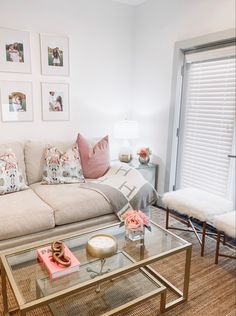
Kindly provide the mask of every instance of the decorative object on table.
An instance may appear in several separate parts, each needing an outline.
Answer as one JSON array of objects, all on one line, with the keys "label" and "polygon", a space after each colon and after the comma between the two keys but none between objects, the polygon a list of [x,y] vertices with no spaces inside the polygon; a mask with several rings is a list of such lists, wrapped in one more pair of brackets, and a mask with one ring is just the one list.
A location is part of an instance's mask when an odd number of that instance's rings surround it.
[{"label": "decorative object on table", "polygon": [[146,148],[142,148],[138,151],[137,155],[140,157],[138,158],[140,163],[143,164],[148,164],[150,160],[150,156],[152,152],[151,151],[148,147],[144,147]]},{"label": "decorative object on table", "polygon": [[114,127],[114,137],[122,140],[122,145],[120,149],[119,156],[119,160],[122,162],[130,162],[132,159],[132,149],[129,140],[137,139],[138,137],[139,131],[138,122],[136,121],[127,120],[124,120],[117,122]]},{"label": "decorative object on table", "polygon": [[45,161],[42,178],[42,184],[50,184],[81,183],[85,182],[80,162],[79,152],[77,144],[74,144],[68,148],[64,153],[59,151],[55,146],[49,145],[46,149],[44,155]]},{"label": "decorative object on table", "polygon": [[28,32],[10,29],[0,28],[0,71],[9,72],[31,73],[30,43],[30,33]]},{"label": "decorative object on table", "polygon": [[65,249],[64,244],[60,241],[56,241],[51,244],[52,255],[53,261],[63,266],[67,267],[71,266],[71,259],[67,256],[65,254]]},{"label": "decorative object on table", "polygon": [[69,39],[64,36],[60,36],[45,34],[40,34],[41,44],[41,60],[42,74],[47,75],[54,75],[69,76]]},{"label": "decorative object on table", "polygon": [[64,83],[41,83],[42,91],[42,116],[43,120],[50,121],[64,121],[69,120],[70,116],[69,109],[69,85]]},{"label": "decorative object on table", "polygon": [[14,153],[11,149],[7,149],[9,150],[2,155],[0,155],[0,196],[4,194],[6,194],[19,191],[24,190],[28,188],[25,183],[22,173],[18,166],[18,163],[16,157]]},{"label": "decorative object on table", "polygon": [[80,262],[77,259],[69,249],[67,246],[65,246],[63,242],[59,241],[55,241],[49,246],[44,247],[37,250],[37,257],[41,263],[45,266],[49,273],[50,278],[53,279],[75,272],[79,271]]},{"label": "decorative object on table", "polygon": [[12,122],[29,121],[33,121],[33,114],[32,93],[32,87],[31,82],[25,82],[15,81],[17,82],[9,81],[0,81],[0,85],[1,107],[1,117],[3,122]]},{"label": "decorative object on table", "polygon": [[144,239],[144,235],[145,229],[146,228],[150,231],[151,231],[151,227],[149,225],[150,222],[148,216],[141,211],[139,210],[127,210],[122,216],[122,220],[124,220],[120,223],[120,227],[124,225],[125,225],[125,234],[127,238],[133,241]]},{"label": "decorative object on table", "polygon": [[[110,268],[104,271],[103,270],[106,260],[106,258],[113,256],[117,251],[118,247],[117,239],[113,236],[109,234],[99,234],[93,236],[88,240],[87,244],[86,249],[89,255],[94,258],[99,258],[101,261],[101,267],[99,272],[95,271],[88,267],[86,271],[91,272],[90,278],[95,278],[96,276],[100,276],[109,272],[110,272]],[[96,292],[100,292],[100,283],[96,289]]]}]

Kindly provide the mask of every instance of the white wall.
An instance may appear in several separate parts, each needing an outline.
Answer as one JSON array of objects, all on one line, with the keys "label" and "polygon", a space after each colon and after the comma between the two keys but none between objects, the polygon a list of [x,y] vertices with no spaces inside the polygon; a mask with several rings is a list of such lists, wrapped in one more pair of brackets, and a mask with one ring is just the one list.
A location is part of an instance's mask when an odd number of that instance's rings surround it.
[{"label": "white wall", "polygon": [[[101,136],[107,133],[112,134],[112,127],[115,121],[123,119],[125,114],[129,114],[140,122],[141,133],[139,141],[134,143],[137,148],[143,145],[150,146],[153,151],[152,159],[160,163],[159,190],[163,192],[167,143],[172,65],[174,42],[234,27],[234,0],[149,0],[145,3],[136,7],[120,4],[111,0],[42,0],[38,1],[26,0],[0,0],[0,26],[31,31],[32,43],[32,75],[10,74],[0,73],[0,80],[32,80],[34,84],[34,122],[24,123],[0,123],[0,141],[11,139],[74,139],[79,131],[90,137]],[[70,86],[71,121],[67,122],[45,122],[41,120],[41,104],[40,85],[41,81],[63,82],[64,79],[40,76],[39,32],[66,34],[70,39],[70,63],[71,67]],[[117,143],[113,142],[115,152]]]},{"label": "white wall", "polygon": [[[117,119],[123,118],[124,114],[130,112],[131,100],[131,79],[133,67],[132,61],[134,53],[134,11],[132,7],[107,0],[42,0],[38,1],[26,0],[0,0],[0,26],[5,27],[31,31],[32,69],[32,75],[0,73],[0,80],[16,80],[33,81],[34,115],[34,121],[25,123],[6,123],[0,122],[0,140],[17,139],[75,139],[79,131],[88,137],[101,136],[111,132],[113,124]],[[70,41],[70,76],[68,80],[62,77],[48,77],[40,75],[39,32],[67,35]],[[41,100],[40,85],[41,81],[61,82],[68,81],[70,85],[71,120],[67,122],[46,122],[41,120]]]},{"label": "white wall", "polygon": [[142,122],[143,130],[138,145],[149,145],[153,150],[154,154],[152,159],[160,164],[159,185],[159,191],[163,193],[164,187],[165,167],[167,146],[170,100],[172,68],[172,62],[175,42],[235,27],[235,0],[149,0],[144,4],[136,8],[136,55],[134,79],[135,81],[133,111],[133,116]]}]

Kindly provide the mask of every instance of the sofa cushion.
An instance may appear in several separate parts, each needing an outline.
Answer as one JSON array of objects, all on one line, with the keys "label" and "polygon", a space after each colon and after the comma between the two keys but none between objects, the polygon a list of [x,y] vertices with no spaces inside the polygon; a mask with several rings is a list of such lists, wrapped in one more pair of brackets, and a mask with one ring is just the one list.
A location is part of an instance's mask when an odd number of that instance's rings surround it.
[{"label": "sofa cushion", "polygon": [[0,240],[21,236],[41,231],[46,230],[55,226],[53,210],[45,203],[30,189],[18,192],[1,196],[0,199]]},{"label": "sofa cushion", "polygon": [[5,154],[1,155],[0,156],[0,195],[11,193],[24,190],[28,188],[25,183],[22,173],[18,165],[16,157],[14,153],[10,148]]},{"label": "sofa cushion", "polygon": [[80,134],[78,134],[77,140],[83,172],[85,178],[96,179],[103,176],[106,173],[110,166],[109,140],[108,136],[106,136],[100,140],[94,145],[93,145]]},{"label": "sofa cushion", "polygon": [[49,185],[43,185],[39,183],[36,183],[30,186],[42,200],[52,207],[55,213],[55,221],[56,225],[61,225],[74,222],[81,221],[99,216],[113,213],[112,208],[109,202],[99,193],[93,190],[82,188],[81,189],[79,184],[71,184]]},{"label": "sofa cushion", "polygon": [[42,183],[45,184],[80,183],[85,181],[82,171],[82,166],[81,168],[79,153],[77,143],[68,148],[64,153],[59,151],[55,146],[48,146],[45,151],[45,162],[43,172],[43,179]]},{"label": "sofa cushion", "polygon": [[2,155],[10,149],[13,151],[16,156],[18,164],[23,176],[26,183],[27,184],[26,170],[24,156],[24,143],[18,142],[11,142],[7,143],[4,143],[0,144],[0,155]]},{"label": "sofa cushion", "polygon": [[45,150],[48,145],[49,144],[53,145],[59,149],[59,150],[64,152],[69,146],[73,142],[53,142],[51,141],[45,142],[27,141],[25,145],[25,153],[26,171],[27,175],[28,183],[31,184],[42,181],[42,177],[44,162],[44,154]]}]

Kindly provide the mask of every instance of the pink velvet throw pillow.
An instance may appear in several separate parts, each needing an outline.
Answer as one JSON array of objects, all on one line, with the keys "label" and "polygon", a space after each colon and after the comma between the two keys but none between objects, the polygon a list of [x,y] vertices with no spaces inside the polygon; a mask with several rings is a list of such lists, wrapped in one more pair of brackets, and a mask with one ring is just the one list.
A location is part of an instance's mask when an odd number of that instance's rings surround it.
[{"label": "pink velvet throw pillow", "polygon": [[78,134],[77,141],[78,146],[80,155],[81,163],[84,177],[87,178],[94,179],[98,178],[102,176],[106,173],[110,166],[109,143],[109,139],[107,135],[103,138],[93,146],[80,134]]}]

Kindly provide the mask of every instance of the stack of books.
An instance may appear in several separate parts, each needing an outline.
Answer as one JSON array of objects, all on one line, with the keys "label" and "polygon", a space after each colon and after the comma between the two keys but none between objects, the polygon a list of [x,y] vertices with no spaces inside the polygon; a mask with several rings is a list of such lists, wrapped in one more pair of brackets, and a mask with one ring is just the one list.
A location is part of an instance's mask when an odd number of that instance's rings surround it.
[{"label": "stack of books", "polygon": [[54,261],[52,257],[52,251],[51,246],[46,246],[46,247],[38,249],[37,250],[37,257],[39,261],[43,264],[48,271],[49,272],[49,276],[51,279],[55,279],[68,274],[79,271],[80,262],[77,259],[69,249],[67,246],[64,246],[65,256],[69,257],[71,261],[71,265],[68,267],[61,265]]}]

